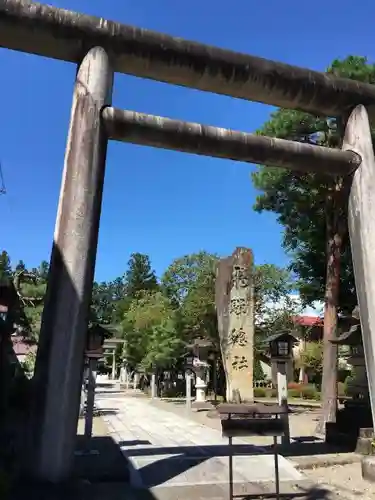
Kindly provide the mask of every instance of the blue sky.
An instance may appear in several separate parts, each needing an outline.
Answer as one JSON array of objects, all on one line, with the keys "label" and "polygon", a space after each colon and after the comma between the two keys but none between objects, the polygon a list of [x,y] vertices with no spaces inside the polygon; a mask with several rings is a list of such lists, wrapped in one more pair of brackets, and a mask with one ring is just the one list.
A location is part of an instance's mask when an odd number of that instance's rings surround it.
[{"label": "blue sky", "polygon": [[[111,142],[109,147],[96,275],[98,280],[111,279],[123,273],[131,252],[148,253],[159,276],[174,258],[203,249],[223,255],[230,254],[237,245],[253,248],[257,263],[269,262],[284,266],[288,261],[281,247],[281,229],[271,214],[255,214],[252,209],[256,194],[250,181],[251,165]],[[355,5],[347,0],[334,0],[320,4],[276,0],[221,2],[217,0],[192,0],[185,2],[174,0],[54,0],[51,4],[194,40],[318,70],[324,70],[333,59],[351,54],[364,55],[373,60],[375,45],[373,24],[375,5],[367,0],[358,0]],[[0,155],[8,194],[0,197],[1,225],[1,247],[9,252],[14,262],[22,258],[29,267],[37,266],[43,258],[49,260],[54,227],[75,72],[75,65],[0,49],[2,112],[1,143]],[[113,104],[117,107],[253,132],[266,120],[272,108],[267,106],[116,74]]]}]

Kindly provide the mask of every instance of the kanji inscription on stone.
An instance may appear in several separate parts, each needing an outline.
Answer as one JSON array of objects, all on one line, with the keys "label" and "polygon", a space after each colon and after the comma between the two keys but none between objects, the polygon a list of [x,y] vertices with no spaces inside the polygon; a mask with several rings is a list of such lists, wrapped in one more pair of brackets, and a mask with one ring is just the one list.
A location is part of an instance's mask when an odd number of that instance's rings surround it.
[{"label": "kanji inscription on stone", "polygon": [[244,288],[249,286],[249,280],[248,271],[244,266],[236,265],[234,267],[233,265],[232,282],[232,288]]},{"label": "kanji inscription on stone", "polygon": [[236,345],[241,347],[246,346],[247,342],[246,332],[241,328],[237,329],[233,328],[235,329],[232,329],[229,335],[229,343],[233,345]]},{"label": "kanji inscription on stone", "polygon": [[246,314],[248,310],[248,305],[245,298],[241,297],[235,297],[231,299],[230,304],[230,311],[229,309],[230,314],[240,315],[242,314]]},{"label": "kanji inscription on stone", "polygon": [[217,269],[216,289],[215,298],[218,320],[220,343],[226,378],[227,396],[227,401],[234,401],[238,398],[243,401],[253,401],[253,358],[254,316],[253,293],[253,256],[251,250],[244,248],[237,248],[231,256],[220,260]]}]

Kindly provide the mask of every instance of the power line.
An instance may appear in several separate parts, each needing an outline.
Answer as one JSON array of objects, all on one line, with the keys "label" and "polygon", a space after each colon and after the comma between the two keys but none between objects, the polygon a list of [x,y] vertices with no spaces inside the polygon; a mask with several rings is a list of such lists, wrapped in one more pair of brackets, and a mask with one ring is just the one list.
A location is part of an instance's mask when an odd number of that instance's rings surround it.
[{"label": "power line", "polygon": [[1,162],[0,163],[0,195],[2,194],[6,194],[6,188],[4,178]]}]

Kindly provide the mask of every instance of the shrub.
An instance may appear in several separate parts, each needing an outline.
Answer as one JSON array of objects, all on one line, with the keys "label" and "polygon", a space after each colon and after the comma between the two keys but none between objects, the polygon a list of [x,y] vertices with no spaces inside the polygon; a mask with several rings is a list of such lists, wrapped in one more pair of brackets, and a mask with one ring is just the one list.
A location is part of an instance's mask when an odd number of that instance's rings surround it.
[{"label": "shrub", "polygon": [[170,388],[162,389],[161,393],[161,397],[164,398],[178,398],[185,397],[186,395],[182,389],[178,387],[168,387]]},{"label": "shrub", "polygon": [[315,386],[311,384],[309,385],[296,384],[294,388],[290,388],[288,391],[288,395],[290,398],[303,399],[308,399],[315,400],[319,399],[319,395]]},{"label": "shrub", "polygon": [[288,392],[288,397],[293,398],[300,399],[302,396],[302,389],[300,388],[296,388],[294,389],[289,389]]},{"label": "shrub", "polygon": [[255,381],[260,381],[265,379],[265,376],[260,360],[257,358],[254,359],[253,372],[253,377]]},{"label": "shrub", "polygon": [[310,400],[317,400],[318,397],[318,393],[315,387],[316,386],[306,386],[302,388],[301,394],[303,399]]},{"label": "shrub", "polygon": [[255,388],[254,389],[254,397],[259,398],[265,398],[267,395],[267,393],[265,389],[263,388],[257,387]]}]

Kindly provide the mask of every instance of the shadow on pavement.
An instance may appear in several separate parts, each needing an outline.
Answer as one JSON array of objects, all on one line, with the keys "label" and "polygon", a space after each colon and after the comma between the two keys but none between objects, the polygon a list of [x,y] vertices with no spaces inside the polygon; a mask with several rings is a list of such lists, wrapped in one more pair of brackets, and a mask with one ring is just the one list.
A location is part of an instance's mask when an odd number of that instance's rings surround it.
[{"label": "shadow on pavement", "polygon": [[[318,455],[334,454],[339,453],[352,453],[354,450],[352,446],[337,446],[323,442],[313,442],[297,441],[284,446],[279,444],[279,454],[285,457],[307,456]],[[266,453],[272,453],[272,446],[268,445],[263,447]]]},{"label": "shadow on pavement", "polygon": [[[129,460],[129,469],[133,467],[132,463],[132,458],[145,458],[144,465],[134,472],[141,478],[143,484],[149,488],[162,487],[166,483],[174,478],[187,472],[191,469],[198,466],[211,458],[224,457],[228,457],[229,447],[226,445],[209,445],[205,446],[163,447],[144,448],[146,447],[134,448],[128,447],[124,452]],[[283,456],[294,456],[332,453],[332,447],[328,450],[324,443],[293,443],[287,448],[279,446],[279,454]],[[270,455],[274,452],[271,447],[258,447],[250,445],[241,444],[232,446],[232,450],[233,456],[239,456]],[[324,499],[321,488],[315,488],[315,490],[300,492],[294,496],[297,496],[311,499],[320,498]],[[125,443],[118,443],[123,446],[132,446]],[[149,456],[151,460],[146,460]],[[152,457],[156,458],[152,461]]]},{"label": "shadow on pavement", "polygon": [[[137,457],[157,455],[179,454],[183,454],[187,456],[201,456],[207,458],[228,456],[228,445],[221,445],[184,446],[174,447],[173,446],[167,447],[163,446],[150,448],[137,448],[126,450],[127,457]],[[353,451],[352,448],[329,445],[323,442],[300,442],[298,441],[286,446],[278,445],[278,453],[284,457],[320,455],[335,453],[349,453]],[[234,455],[248,455],[273,454],[273,445],[267,445],[257,446],[249,444],[233,444],[232,449]],[[127,446],[126,442],[120,442],[119,446]]]},{"label": "shadow on pavement", "polygon": [[[76,452],[73,469],[73,476],[69,482],[65,484],[54,485],[37,483],[26,481],[17,481],[6,500],[24,500],[28,498],[35,500],[92,500],[93,494],[98,487],[102,491],[115,489],[129,491],[129,470],[128,463],[117,444],[110,436],[94,437],[87,443],[82,435],[77,435],[77,441]],[[111,500],[118,497],[103,495],[101,500]]]},{"label": "shadow on pavement", "polygon": [[[204,458],[223,457],[229,457],[229,450],[228,445],[223,444],[221,445],[205,445],[197,446],[199,445],[183,446],[172,446],[168,447],[164,446],[149,448],[138,448],[130,449],[125,451],[127,457],[134,457],[168,455],[184,455],[187,457],[192,456],[196,457],[197,456]],[[232,451],[233,455],[257,455],[265,453],[265,448],[256,446],[249,444],[240,444],[238,445],[232,445]]]},{"label": "shadow on pavement", "polygon": [[[92,438],[87,446],[83,436],[77,436],[77,451],[95,450],[96,454],[84,454],[75,457],[74,477],[70,484],[55,486],[20,484],[9,498],[13,500],[22,500],[26,497],[39,500],[167,500],[198,498],[221,500],[228,500],[228,488],[225,482],[221,485],[187,485],[179,487],[163,487],[163,483],[214,456],[228,456],[227,446],[186,447],[177,449],[161,448],[150,450],[145,448],[126,450],[129,456],[154,455],[177,451],[179,455],[162,459],[147,465],[138,471],[142,476],[145,487],[137,489],[130,486],[129,477],[134,470],[130,460],[126,459],[121,452],[119,445],[134,446],[150,443],[138,440],[117,443],[109,436]],[[241,498],[245,500],[275,498],[274,483],[249,483],[241,495],[234,495],[233,500]],[[325,500],[330,498],[330,492],[322,488],[314,487],[304,488],[299,486],[299,491],[283,493],[283,487],[279,498],[286,499],[300,498],[307,500]],[[255,454],[252,445],[234,446],[236,454]]]},{"label": "shadow on pavement", "polygon": [[84,453],[75,456],[74,469],[74,477],[87,480],[91,482],[129,482],[129,473],[128,462],[123,455],[117,443],[110,436],[96,437],[91,438],[88,444],[85,441],[84,436],[78,434],[77,439],[77,445],[76,449],[78,453]]}]

